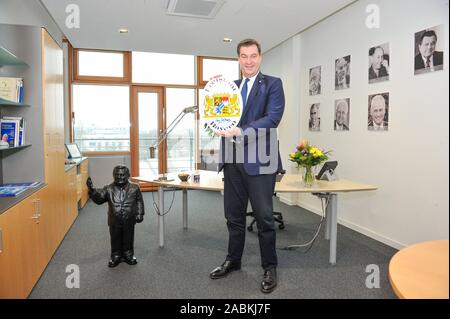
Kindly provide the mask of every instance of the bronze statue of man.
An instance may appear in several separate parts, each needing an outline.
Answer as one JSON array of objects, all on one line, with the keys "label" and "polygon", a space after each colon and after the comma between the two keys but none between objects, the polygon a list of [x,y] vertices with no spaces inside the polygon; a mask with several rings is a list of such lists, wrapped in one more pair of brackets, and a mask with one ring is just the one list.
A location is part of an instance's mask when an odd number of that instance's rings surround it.
[{"label": "bronze statue of man", "polygon": [[108,224],[110,232],[111,244],[111,258],[108,264],[109,267],[115,267],[123,261],[130,265],[137,265],[137,260],[134,254],[134,232],[135,224],[143,222],[144,208],[144,204],[142,194],[137,184],[129,182],[130,172],[126,166],[119,165],[114,168],[113,172],[114,182],[105,186],[101,189],[95,189],[90,176],[87,180],[87,184],[89,191],[89,197],[98,205],[108,202]]}]

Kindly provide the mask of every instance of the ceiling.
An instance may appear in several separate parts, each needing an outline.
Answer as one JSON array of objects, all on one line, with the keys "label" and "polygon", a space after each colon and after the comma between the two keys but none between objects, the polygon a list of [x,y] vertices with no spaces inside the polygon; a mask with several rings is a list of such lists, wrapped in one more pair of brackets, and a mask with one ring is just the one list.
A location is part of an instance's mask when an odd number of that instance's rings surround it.
[{"label": "ceiling", "polygon": [[[245,38],[256,38],[261,44],[263,52],[267,51],[308,27],[355,1],[353,0],[226,0],[214,18],[210,19],[169,15],[166,12],[169,0],[40,0],[74,47],[113,50],[140,51],[224,57],[235,57],[236,43]],[[70,4],[77,4],[80,14],[80,28],[66,28],[66,19],[70,12],[66,14],[66,7]],[[121,28],[129,29],[129,33],[121,34],[117,31]],[[212,0],[177,0],[190,2],[196,1],[205,3]],[[224,37],[234,39],[231,43],[222,42]]]}]

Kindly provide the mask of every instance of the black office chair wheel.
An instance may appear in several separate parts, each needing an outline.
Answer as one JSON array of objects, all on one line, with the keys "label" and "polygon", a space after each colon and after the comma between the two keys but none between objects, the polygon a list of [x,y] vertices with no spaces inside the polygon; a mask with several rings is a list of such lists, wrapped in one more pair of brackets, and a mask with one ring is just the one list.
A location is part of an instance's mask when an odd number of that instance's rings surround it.
[{"label": "black office chair wheel", "polygon": [[284,229],[285,228],[284,224],[281,224],[278,226],[280,230]]},{"label": "black office chair wheel", "polygon": [[253,226],[249,226],[248,225],[247,230],[251,232],[252,230],[253,232]]}]

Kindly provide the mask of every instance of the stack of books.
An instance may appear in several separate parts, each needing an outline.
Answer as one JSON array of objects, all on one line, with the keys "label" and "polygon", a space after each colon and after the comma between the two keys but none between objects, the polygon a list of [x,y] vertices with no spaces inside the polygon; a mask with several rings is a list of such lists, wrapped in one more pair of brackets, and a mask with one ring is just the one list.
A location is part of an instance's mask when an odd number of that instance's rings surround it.
[{"label": "stack of books", "polygon": [[23,103],[23,78],[7,77],[0,77],[0,98],[13,102],[18,103]]},{"label": "stack of books", "polygon": [[20,195],[22,193],[28,189],[40,185],[40,182],[27,182],[23,183],[16,183],[0,184],[0,197],[11,197]]},{"label": "stack of books", "polygon": [[25,133],[26,129],[25,124],[25,119],[22,117],[17,117],[5,116],[0,119],[0,131],[2,140],[8,143],[10,147],[16,147],[20,146],[25,145]]}]

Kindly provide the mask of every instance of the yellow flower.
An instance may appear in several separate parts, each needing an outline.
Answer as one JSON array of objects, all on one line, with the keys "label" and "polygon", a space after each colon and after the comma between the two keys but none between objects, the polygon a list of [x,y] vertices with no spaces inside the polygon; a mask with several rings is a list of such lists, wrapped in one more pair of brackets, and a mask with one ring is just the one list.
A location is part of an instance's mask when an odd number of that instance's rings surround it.
[{"label": "yellow flower", "polygon": [[296,154],[297,153],[291,153],[289,154],[291,158],[295,158]]},{"label": "yellow flower", "polygon": [[317,148],[313,147],[311,151],[312,155],[317,158],[317,157],[321,157],[323,154],[321,150]]}]

